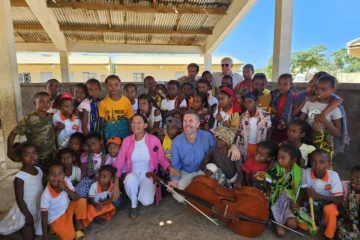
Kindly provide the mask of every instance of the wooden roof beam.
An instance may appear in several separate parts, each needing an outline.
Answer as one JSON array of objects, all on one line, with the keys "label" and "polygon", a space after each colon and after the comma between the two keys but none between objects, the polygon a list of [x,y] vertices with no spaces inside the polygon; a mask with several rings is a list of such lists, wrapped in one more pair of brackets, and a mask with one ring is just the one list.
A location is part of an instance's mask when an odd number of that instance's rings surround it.
[{"label": "wooden roof beam", "polygon": [[25,0],[10,0],[10,3],[12,7],[28,7],[28,6]]},{"label": "wooden roof beam", "polygon": [[67,51],[67,47],[66,40],[64,35],[60,30],[58,22],[52,9],[47,8],[46,2],[43,0],[42,1],[36,0],[26,0],[26,2],[29,7],[29,8],[34,15],[38,20],[43,28],[47,33],[50,38],[58,50],[59,51]]},{"label": "wooden roof beam", "polygon": [[[172,35],[211,35],[213,31],[209,30],[169,30],[147,29],[138,29],[116,28],[104,28],[84,27],[62,26],[60,26],[60,31],[65,32],[83,32],[106,33],[112,33],[135,34],[149,34]],[[24,30],[35,31],[44,30],[41,25],[14,25],[14,31],[20,31]]]},{"label": "wooden roof beam", "polygon": [[62,26],[60,28],[61,31],[78,32],[88,32],[109,33],[114,33],[135,34],[152,34],[173,35],[211,35],[213,31],[209,30],[170,30],[148,29],[138,29],[116,28],[102,28],[84,27]]},{"label": "wooden roof beam", "polygon": [[51,1],[47,1],[47,8],[71,8],[76,9],[95,10],[99,10],[122,11],[132,12],[151,13],[167,13],[190,14],[199,14],[222,15],[227,15],[228,11],[226,8],[179,8],[163,7],[159,7],[153,8],[155,7],[139,6],[126,6],[118,4],[100,4],[94,3],[72,2],[57,2],[55,3]]}]

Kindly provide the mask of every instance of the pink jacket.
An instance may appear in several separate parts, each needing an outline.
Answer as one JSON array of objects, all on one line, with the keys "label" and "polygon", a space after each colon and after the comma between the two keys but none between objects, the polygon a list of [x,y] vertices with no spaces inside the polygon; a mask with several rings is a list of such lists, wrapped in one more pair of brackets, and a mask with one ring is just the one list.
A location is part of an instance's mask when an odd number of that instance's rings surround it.
[{"label": "pink jacket", "polygon": [[[150,171],[154,172],[154,168],[158,172],[158,164],[160,164],[166,171],[170,163],[166,157],[165,153],[159,139],[155,136],[147,133],[145,133],[145,142],[148,148],[150,157]],[[117,176],[120,177],[125,163],[126,163],[126,173],[132,172],[132,163],[131,156],[134,149],[135,143],[135,134],[127,137],[123,140],[121,148],[119,153],[115,160],[114,165],[117,169]],[[161,190],[159,184],[156,190],[156,203],[158,206],[161,199]]]}]

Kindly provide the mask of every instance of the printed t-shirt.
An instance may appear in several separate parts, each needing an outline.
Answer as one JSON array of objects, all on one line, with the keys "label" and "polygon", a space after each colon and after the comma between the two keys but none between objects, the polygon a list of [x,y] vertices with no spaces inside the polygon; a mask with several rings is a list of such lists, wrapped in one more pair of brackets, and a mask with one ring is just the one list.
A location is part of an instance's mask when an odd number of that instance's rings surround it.
[{"label": "printed t-shirt", "polygon": [[100,117],[104,118],[107,122],[114,123],[118,121],[119,120],[126,119],[130,119],[134,116],[134,112],[130,101],[127,97],[123,96],[117,101],[114,101],[108,96],[100,102],[99,107],[99,113]]},{"label": "printed t-shirt", "polygon": [[170,137],[166,134],[162,144],[162,146],[164,150],[166,156],[169,161],[171,162],[171,151],[172,141]]}]

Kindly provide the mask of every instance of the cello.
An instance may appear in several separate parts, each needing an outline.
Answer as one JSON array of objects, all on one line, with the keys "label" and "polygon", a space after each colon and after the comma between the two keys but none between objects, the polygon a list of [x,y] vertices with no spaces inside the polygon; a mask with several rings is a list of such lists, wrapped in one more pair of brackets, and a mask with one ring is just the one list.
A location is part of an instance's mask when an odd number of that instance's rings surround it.
[{"label": "cello", "polygon": [[[219,186],[218,182],[206,176],[196,176],[191,183],[185,190],[173,189],[167,186],[155,173],[149,172],[145,175],[159,182],[176,194],[184,196],[188,206],[191,210],[202,214],[215,224],[218,225],[208,216],[216,216],[226,222],[226,227],[230,228],[233,232],[242,236],[250,238],[260,236],[263,232],[269,219],[269,206],[268,201],[262,192],[252,187],[246,187],[231,189],[224,188]],[[308,237],[292,229],[289,229],[303,236]],[[288,229],[286,226],[280,225]],[[271,220],[271,222],[277,223]]]}]

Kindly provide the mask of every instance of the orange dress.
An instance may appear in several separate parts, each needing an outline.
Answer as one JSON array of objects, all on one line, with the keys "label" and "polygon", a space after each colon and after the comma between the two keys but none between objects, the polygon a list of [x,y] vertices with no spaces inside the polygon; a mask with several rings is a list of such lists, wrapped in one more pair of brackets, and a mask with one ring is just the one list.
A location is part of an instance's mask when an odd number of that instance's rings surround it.
[{"label": "orange dress", "polygon": [[[86,228],[93,220],[94,218],[99,216],[101,218],[107,221],[111,220],[116,211],[115,206],[111,203],[104,205],[102,210],[98,211],[93,205],[89,204],[87,204],[87,210],[86,219],[82,220],[82,228]],[[99,183],[98,185],[98,181],[92,184],[92,185],[89,192],[89,196],[90,198],[94,198],[96,194],[99,194],[104,193],[103,192]],[[110,184],[109,189],[105,192],[111,192],[114,185]]]}]

